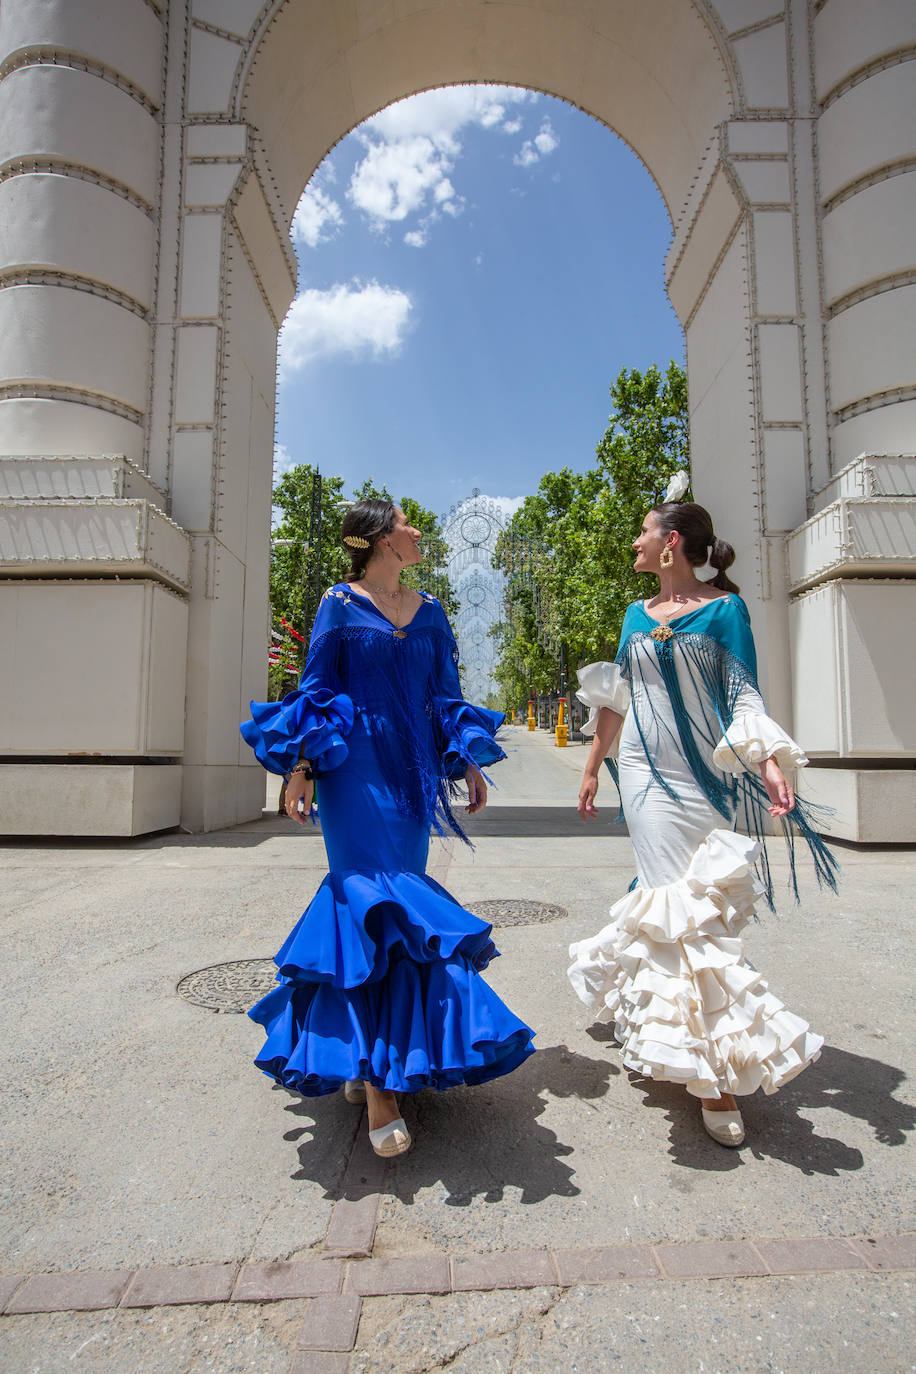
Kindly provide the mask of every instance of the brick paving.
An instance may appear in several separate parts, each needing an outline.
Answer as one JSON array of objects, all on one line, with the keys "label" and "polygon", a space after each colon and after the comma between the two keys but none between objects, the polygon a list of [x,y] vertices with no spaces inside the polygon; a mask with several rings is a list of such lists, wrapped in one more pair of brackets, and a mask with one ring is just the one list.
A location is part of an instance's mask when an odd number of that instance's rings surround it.
[{"label": "brick paving", "polygon": [[0,1275],[0,1316],[180,1306],[186,1304],[269,1303],[298,1298],[306,1305],[289,1374],[347,1374],[357,1338],[363,1297],[436,1295],[547,1287],[563,1289],[581,1285],[610,1285],[638,1280],[663,1284],[693,1280],[760,1278],[845,1271],[900,1272],[916,1269],[916,1234],[867,1237],[816,1236],[770,1239],[558,1248],[554,1251],[530,1249],[450,1256],[442,1252],[407,1256],[371,1257],[387,1163],[373,1155],[361,1129],[354,1144],[318,1259],[158,1266],[147,1269]]},{"label": "brick paving", "polygon": [[304,1321],[297,1342],[298,1349],[338,1352],[351,1351],[355,1343],[361,1308],[361,1298],[353,1294],[343,1294],[330,1297],[321,1297],[310,1300]]},{"label": "brick paving", "polygon": [[320,1312],[351,1312],[363,1296],[458,1293],[547,1286],[566,1287],[638,1279],[660,1282],[689,1278],[760,1277],[845,1271],[904,1272],[916,1269],[916,1234],[881,1237],[804,1237],[769,1240],[571,1248],[553,1251],[521,1250],[451,1257],[441,1254],[348,1261],[282,1261],[261,1263],[170,1266],[139,1270],[92,1271],[0,1276],[0,1315],[227,1302],[271,1302],[294,1298],[309,1300],[314,1321]]},{"label": "brick paving", "polygon": [[311,1259],[157,1266],[148,1269],[0,1275],[0,1316],[181,1306],[186,1304],[269,1303],[301,1298],[305,1308],[289,1374],[347,1374],[357,1338],[363,1297],[436,1295],[628,1283],[634,1280],[664,1284],[686,1280],[746,1279],[848,1271],[889,1273],[916,1270],[916,1234],[846,1237],[826,1236],[747,1240],[623,1245],[512,1250],[450,1256],[443,1252],[372,1258],[387,1163],[372,1153],[363,1122],[356,1136],[318,1257]]}]

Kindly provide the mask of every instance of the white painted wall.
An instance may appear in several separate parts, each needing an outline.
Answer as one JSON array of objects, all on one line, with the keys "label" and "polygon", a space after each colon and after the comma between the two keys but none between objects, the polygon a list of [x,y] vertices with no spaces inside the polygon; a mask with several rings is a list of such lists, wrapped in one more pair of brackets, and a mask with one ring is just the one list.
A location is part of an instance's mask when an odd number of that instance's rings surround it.
[{"label": "white painted wall", "polygon": [[[301,0],[171,0],[21,0],[0,10],[0,451],[30,456],[124,454],[149,475],[190,551],[190,585],[180,601],[189,626],[187,672],[176,648],[170,689],[183,695],[184,739],[169,746],[184,763],[147,813],[204,830],[256,815],[262,793],[260,775],[241,751],[236,724],[263,689],[276,334],[297,282],[288,228],[301,190],[327,151],[345,132],[393,100],[434,85],[483,80],[526,84],[577,103],[629,142],[654,176],[673,222],[666,283],[686,331],[695,489],[738,552],[774,711],[788,720],[794,713],[785,540],[816,509],[818,491],[855,454],[911,450],[916,391],[914,250],[916,14],[908,0],[826,0],[812,17],[807,0],[654,0],[653,4],[483,0],[391,6],[360,0],[316,6]],[[99,592],[87,569],[64,591],[50,550],[23,591],[20,566],[0,558],[0,603],[44,595],[90,643]],[[23,710],[6,754],[41,753],[42,662],[34,660],[35,690],[17,680]],[[109,739],[74,717],[69,746],[117,754],[114,716]],[[28,508],[14,491],[0,492],[10,547],[19,550]],[[858,645],[878,681],[894,670],[880,643]],[[150,639],[130,650],[134,682],[150,678]],[[905,732],[885,745],[892,757],[916,754],[916,740]],[[90,686],[102,670],[87,650],[79,669]]]}]

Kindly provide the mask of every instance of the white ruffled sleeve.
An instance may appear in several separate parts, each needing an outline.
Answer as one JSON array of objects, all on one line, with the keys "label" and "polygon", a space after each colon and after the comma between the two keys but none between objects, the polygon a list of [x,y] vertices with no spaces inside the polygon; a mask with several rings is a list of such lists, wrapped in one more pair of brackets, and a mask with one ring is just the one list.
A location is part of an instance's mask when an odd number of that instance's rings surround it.
[{"label": "white ruffled sleeve", "polygon": [[762,711],[743,711],[735,716],[725,735],[715,747],[713,761],[722,771],[738,776],[749,766],[755,766],[773,756],[784,774],[790,774],[793,770],[806,766],[809,760],[799,745],[771,718]]},{"label": "white ruffled sleeve", "polygon": [[591,709],[589,719],[581,728],[582,735],[593,736],[597,724],[598,713],[601,708],[609,708],[622,716],[626,714],[630,700],[630,690],[619,666],[613,662],[598,662],[578,669],[579,690],[575,694],[578,700]]}]

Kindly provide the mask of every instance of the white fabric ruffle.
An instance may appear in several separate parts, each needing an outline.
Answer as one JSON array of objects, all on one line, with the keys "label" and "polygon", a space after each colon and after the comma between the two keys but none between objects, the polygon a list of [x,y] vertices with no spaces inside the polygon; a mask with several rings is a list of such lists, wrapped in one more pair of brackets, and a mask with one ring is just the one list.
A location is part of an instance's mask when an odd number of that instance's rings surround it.
[{"label": "white fabric ruffle", "polygon": [[742,712],[734,718],[725,735],[714,748],[713,761],[722,771],[738,776],[742,773],[744,766],[758,765],[773,756],[784,773],[790,774],[793,770],[806,766],[809,760],[802,749],[772,718],[761,712]]},{"label": "white fabric ruffle", "polygon": [[575,694],[578,700],[591,709],[589,719],[581,726],[581,734],[592,737],[596,728],[599,709],[608,707],[622,716],[626,714],[630,701],[630,689],[619,666],[613,662],[597,662],[578,669],[579,690]]},{"label": "white fabric ruffle", "polygon": [[760,887],[752,872],[759,845],[746,836],[714,829],[698,848],[683,879],[664,887],[635,889],[612,907],[612,922],[594,937],[570,945],[569,977],[575,992],[601,1022],[613,1021],[625,1066],[654,1079],[680,1083],[694,1096],[716,1098],[725,1093],[747,1095],[760,1088],[772,1094],[818,1056],[824,1041],[768,991],[767,983],[745,959],[738,933],[750,918]]}]

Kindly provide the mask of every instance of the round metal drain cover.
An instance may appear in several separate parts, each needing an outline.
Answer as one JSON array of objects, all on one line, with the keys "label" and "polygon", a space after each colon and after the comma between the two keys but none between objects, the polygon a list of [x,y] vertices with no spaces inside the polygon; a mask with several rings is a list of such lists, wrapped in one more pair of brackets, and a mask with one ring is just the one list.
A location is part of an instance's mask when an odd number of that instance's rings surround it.
[{"label": "round metal drain cover", "polygon": [[546,923],[567,917],[569,913],[566,909],[560,906],[534,900],[522,899],[497,899],[483,901],[468,907],[475,915],[497,927],[504,927]]},{"label": "round metal drain cover", "polygon": [[277,969],[273,959],[245,959],[210,966],[189,974],[180,980],[176,989],[178,995],[194,1005],[225,1013],[244,1013],[271,990],[275,983]]}]

